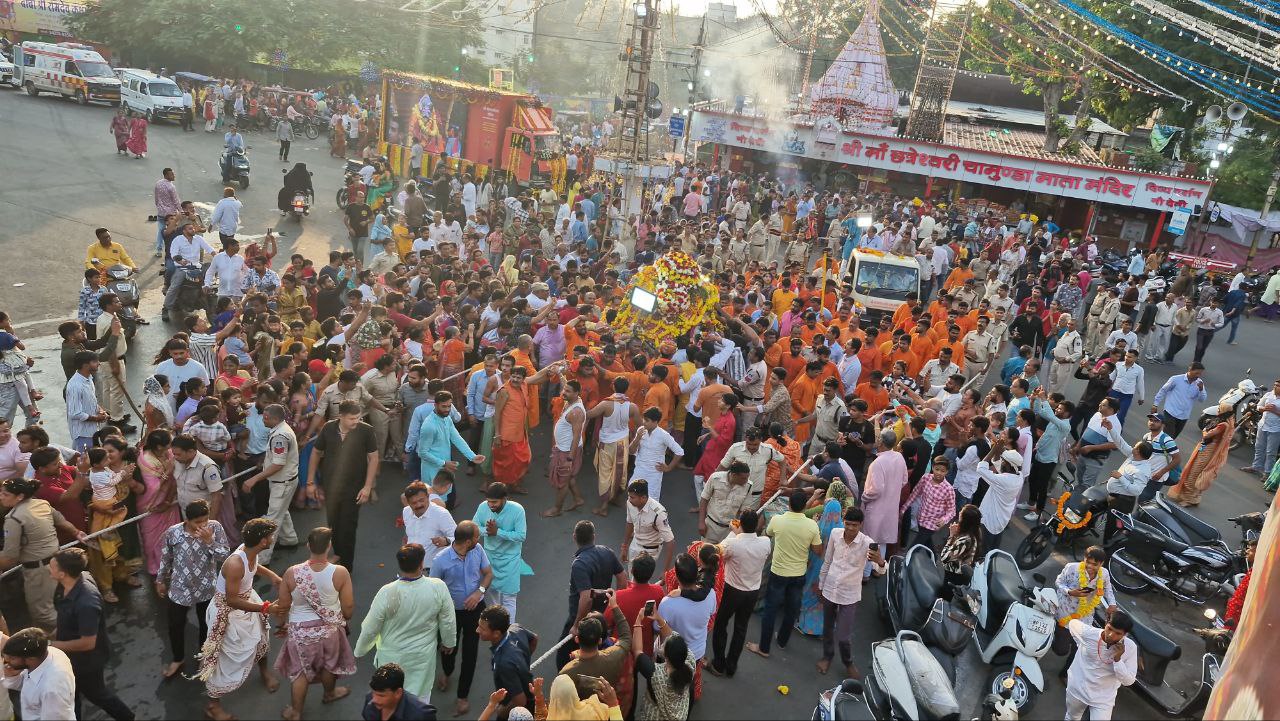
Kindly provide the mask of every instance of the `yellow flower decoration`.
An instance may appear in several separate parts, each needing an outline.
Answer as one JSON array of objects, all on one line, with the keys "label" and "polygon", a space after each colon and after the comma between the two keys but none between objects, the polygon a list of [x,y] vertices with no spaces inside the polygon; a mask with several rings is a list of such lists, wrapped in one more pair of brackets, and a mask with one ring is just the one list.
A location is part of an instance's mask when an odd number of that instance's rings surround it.
[{"label": "yellow flower decoration", "polygon": [[654,312],[644,312],[629,302],[625,302],[613,321],[612,327],[622,334],[640,338],[656,346],[667,340],[673,340],[700,325],[707,327],[718,327],[717,311],[719,304],[719,291],[715,284],[703,273],[695,260],[687,254],[679,251],[671,251],[658,258],[654,264],[640,269],[633,277],[624,294],[627,299],[636,287],[654,294],[658,298]]}]

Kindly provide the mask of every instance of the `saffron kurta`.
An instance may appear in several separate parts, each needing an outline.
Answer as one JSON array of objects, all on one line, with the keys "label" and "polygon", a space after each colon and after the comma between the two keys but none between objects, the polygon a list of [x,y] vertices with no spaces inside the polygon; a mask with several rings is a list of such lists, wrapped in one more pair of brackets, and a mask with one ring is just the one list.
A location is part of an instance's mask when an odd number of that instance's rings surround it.
[{"label": "saffron kurta", "polygon": [[404,690],[429,702],[435,679],[439,643],[441,639],[450,644],[455,643],[457,636],[454,607],[447,587],[441,579],[420,577],[413,579],[397,579],[379,589],[361,625],[361,632],[355,647],[355,656],[362,657],[376,645],[375,666],[396,662],[405,672]]}]

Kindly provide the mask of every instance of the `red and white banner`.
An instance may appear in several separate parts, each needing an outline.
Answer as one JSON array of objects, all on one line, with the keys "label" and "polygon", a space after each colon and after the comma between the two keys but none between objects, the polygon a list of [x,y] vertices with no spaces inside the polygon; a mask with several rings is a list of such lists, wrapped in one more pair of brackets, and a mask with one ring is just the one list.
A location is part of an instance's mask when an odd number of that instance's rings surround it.
[{"label": "red and white banner", "polygon": [[958,180],[1157,210],[1191,208],[1204,203],[1209,189],[1209,181],[1122,170],[1108,167],[1038,159],[968,149],[922,141],[841,131],[820,119],[814,128],[761,118],[752,118],[697,110],[692,120],[689,136],[691,140],[843,163],[855,166],[915,173],[937,178]]}]

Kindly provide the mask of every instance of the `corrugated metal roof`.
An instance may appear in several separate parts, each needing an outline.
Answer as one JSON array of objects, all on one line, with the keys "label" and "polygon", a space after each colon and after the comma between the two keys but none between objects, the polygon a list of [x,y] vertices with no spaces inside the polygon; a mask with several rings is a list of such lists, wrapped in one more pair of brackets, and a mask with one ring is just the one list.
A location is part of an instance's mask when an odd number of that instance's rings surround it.
[{"label": "corrugated metal roof", "polygon": [[1102,158],[1089,146],[1081,144],[1078,153],[1073,156],[1066,156],[1061,153],[1047,153],[1043,151],[1044,133],[1041,129],[1036,131],[1004,128],[949,122],[946,127],[943,143],[965,148],[1047,160],[1080,162],[1102,164]]}]

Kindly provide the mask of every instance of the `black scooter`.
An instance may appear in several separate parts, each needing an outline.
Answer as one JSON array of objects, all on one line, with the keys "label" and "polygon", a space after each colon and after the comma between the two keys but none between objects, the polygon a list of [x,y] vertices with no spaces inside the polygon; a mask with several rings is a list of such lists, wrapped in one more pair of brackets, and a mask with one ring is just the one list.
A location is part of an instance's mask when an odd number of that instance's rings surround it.
[{"label": "black scooter", "polygon": [[[1207,652],[1200,657],[1201,675],[1199,684],[1188,694],[1165,684],[1165,676],[1170,663],[1181,658],[1182,650],[1180,646],[1158,632],[1134,619],[1133,629],[1128,633],[1138,647],[1139,659],[1137,676],[1134,683],[1128,687],[1165,717],[1179,719],[1200,719],[1220,673],[1221,658],[1213,653]],[[1105,624],[1105,619],[1095,613],[1095,625]]]},{"label": "black scooter", "polygon": [[[968,588],[956,587],[948,594],[943,574],[931,550],[923,545],[915,545],[905,555],[892,557],[889,562],[885,595],[881,605],[895,634],[901,631],[918,632],[923,642],[945,671],[949,680],[955,682],[956,658],[970,642],[977,624],[976,605],[972,592]],[[954,600],[946,600],[953,594]]]}]

